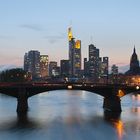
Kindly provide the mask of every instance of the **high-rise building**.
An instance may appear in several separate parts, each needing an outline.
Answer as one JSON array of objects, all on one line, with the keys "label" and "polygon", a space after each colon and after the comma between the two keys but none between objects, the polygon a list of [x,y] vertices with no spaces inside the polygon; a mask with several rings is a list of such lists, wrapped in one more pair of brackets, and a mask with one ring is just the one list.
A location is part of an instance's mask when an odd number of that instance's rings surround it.
[{"label": "high-rise building", "polygon": [[99,49],[98,49],[92,44],[90,44],[89,47],[89,76],[95,81],[93,82],[98,82],[100,70],[99,72],[99,61],[100,63],[99,54]]},{"label": "high-rise building", "polygon": [[85,77],[89,77],[89,61],[87,61],[87,58],[84,58],[84,75]]},{"label": "high-rise building", "polygon": [[117,67],[114,63],[111,68],[111,73],[109,78],[109,82],[113,84],[117,84],[122,83],[122,80],[120,79],[123,79],[123,82],[125,78],[123,77],[124,78],[120,77],[123,75],[119,75],[118,69],[118,65]]},{"label": "high-rise building", "polygon": [[70,73],[70,65],[69,60],[61,60],[60,63],[61,71],[60,69],[61,73],[61,76],[64,77],[69,77]]},{"label": "high-rise building", "polygon": [[24,60],[24,70],[30,73],[31,73],[32,77],[32,79],[40,78],[40,52],[35,50],[32,50],[27,53],[25,53]]},{"label": "high-rise building", "polygon": [[68,31],[69,48],[69,57],[70,71],[70,76],[73,77],[78,77],[78,73],[81,69],[81,41],[79,40],[74,41],[76,40],[73,38],[73,37],[71,28],[69,28]]},{"label": "high-rise building", "polygon": [[45,77],[49,76],[49,59],[48,55],[40,55],[40,74],[41,78],[47,78]]},{"label": "high-rise building", "polygon": [[57,62],[55,61],[50,61],[49,66],[49,76],[54,77],[57,75]]},{"label": "high-rise building", "polygon": [[24,69],[27,73],[29,69],[29,62],[28,53],[25,53],[24,58]]},{"label": "high-rise building", "polygon": [[117,67],[114,63],[114,65],[112,65],[111,70],[111,74],[114,75],[118,75],[118,65]]},{"label": "high-rise building", "polygon": [[52,70],[52,76],[55,77],[60,77],[60,67],[58,66],[56,67],[54,67],[56,68]]},{"label": "high-rise building", "polygon": [[108,73],[109,63],[109,58],[107,57],[103,57],[102,66],[103,75],[104,77],[108,77]]}]

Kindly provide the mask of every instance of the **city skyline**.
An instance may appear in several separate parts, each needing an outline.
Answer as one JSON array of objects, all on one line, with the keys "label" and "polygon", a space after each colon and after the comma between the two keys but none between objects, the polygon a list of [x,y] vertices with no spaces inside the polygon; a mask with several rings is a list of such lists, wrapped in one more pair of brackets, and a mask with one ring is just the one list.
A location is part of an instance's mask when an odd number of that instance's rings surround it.
[{"label": "city skyline", "polygon": [[140,2],[138,0],[130,1],[132,0],[124,1],[113,1],[109,0],[105,1],[90,0],[84,1],[75,1],[71,0],[71,2],[63,1],[59,2],[55,0],[39,1],[38,0],[22,1],[12,0],[0,1],[0,17],[1,21],[0,25],[0,53],[1,57],[0,61],[0,65],[10,65],[23,66],[23,59],[24,53],[30,50],[39,50],[44,56],[45,54],[49,55],[51,61],[55,61],[59,62],[63,59],[68,59],[68,49],[67,28],[72,26],[74,36],[81,40],[82,56],[82,63],[84,57],[88,57],[88,45],[93,44],[101,50],[102,56],[108,56],[110,59],[110,66],[114,64],[121,66],[129,65],[131,55],[133,50],[133,47],[135,44],[138,56],[139,56],[140,52],[139,48],[140,44],[138,36],[140,30],[139,29],[140,22],[138,12],[139,14],[139,6]]}]

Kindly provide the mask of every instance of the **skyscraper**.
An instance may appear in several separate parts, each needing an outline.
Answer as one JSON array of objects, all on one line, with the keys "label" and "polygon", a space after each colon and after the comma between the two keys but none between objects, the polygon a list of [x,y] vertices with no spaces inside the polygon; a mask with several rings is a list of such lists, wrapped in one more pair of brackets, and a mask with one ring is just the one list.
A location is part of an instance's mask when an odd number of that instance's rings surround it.
[{"label": "skyscraper", "polygon": [[40,74],[41,78],[47,78],[45,77],[49,76],[49,59],[48,55],[40,55]]},{"label": "skyscraper", "polygon": [[24,69],[27,73],[29,69],[29,62],[28,53],[25,53],[24,58]]},{"label": "skyscraper", "polygon": [[99,59],[100,61],[99,56],[99,49],[98,49],[92,44],[90,44],[89,47],[89,76],[95,81],[93,82],[98,82],[99,76]]},{"label": "skyscraper", "polygon": [[74,41],[76,40],[73,38],[73,37],[71,28],[69,28],[68,31],[69,48],[69,56],[70,70],[70,76],[73,77],[78,77],[78,73],[81,69],[81,41],[79,40]]},{"label": "skyscraper", "polygon": [[84,75],[85,77],[89,77],[89,61],[87,61],[87,58],[84,58]]},{"label": "skyscraper", "polygon": [[103,61],[102,59],[101,63],[100,67],[101,65],[100,70],[101,68],[100,72],[101,70],[100,77],[102,82],[104,83],[108,83],[108,75],[109,69],[108,71],[109,67],[109,58],[107,57],[103,57]]},{"label": "skyscraper", "polygon": [[49,66],[49,76],[54,77],[57,75],[58,75],[57,70],[57,62],[55,61],[50,61]]},{"label": "skyscraper", "polygon": [[103,76],[107,78],[108,76],[108,72],[109,62],[109,58],[107,57],[103,57],[102,66]]},{"label": "skyscraper", "polygon": [[31,73],[32,77],[32,79],[40,78],[40,52],[35,50],[32,50],[27,53],[25,53],[24,58],[24,70],[30,73]]},{"label": "skyscraper", "polygon": [[136,50],[134,45],[134,48],[133,53],[130,60],[130,69],[125,73],[128,75],[140,75],[140,70],[138,57],[136,53]]},{"label": "skyscraper", "polygon": [[119,74],[118,71],[118,65],[117,67],[114,63],[114,65],[112,65],[111,70],[111,74],[114,75],[118,75]]}]

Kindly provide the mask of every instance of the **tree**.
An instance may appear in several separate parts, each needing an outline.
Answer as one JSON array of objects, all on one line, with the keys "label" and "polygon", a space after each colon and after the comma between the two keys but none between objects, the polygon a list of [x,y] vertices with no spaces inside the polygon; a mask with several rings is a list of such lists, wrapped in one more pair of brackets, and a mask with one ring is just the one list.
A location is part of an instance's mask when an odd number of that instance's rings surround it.
[{"label": "tree", "polygon": [[23,69],[19,68],[15,68],[15,69],[6,70],[1,72],[0,75],[0,81],[3,82],[22,82],[26,81],[26,73]]}]

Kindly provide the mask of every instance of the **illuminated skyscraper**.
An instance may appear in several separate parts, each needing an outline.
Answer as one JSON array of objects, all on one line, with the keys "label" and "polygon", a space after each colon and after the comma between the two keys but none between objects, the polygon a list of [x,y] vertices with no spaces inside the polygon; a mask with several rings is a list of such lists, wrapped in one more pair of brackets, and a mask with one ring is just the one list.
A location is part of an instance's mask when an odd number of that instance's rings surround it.
[{"label": "illuminated skyscraper", "polygon": [[101,79],[102,79],[103,84],[104,83],[107,83],[108,81],[108,73],[109,69],[108,71],[109,65],[109,58],[107,57],[103,57],[103,61],[100,57],[100,64],[101,64],[99,68],[100,70],[100,74],[99,74]]},{"label": "illuminated skyscraper", "polygon": [[32,50],[27,53],[25,53],[24,60],[24,70],[30,73],[31,73],[32,77],[32,79],[40,78],[40,52],[35,50]]},{"label": "illuminated skyscraper", "polygon": [[73,77],[78,77],[78,74],[81,69],[81,41],[79,40],[74,41],[76,40],[73,38],[73,37],[71,28],[69,28],[68,31],[69,48],[69,56],[70,70],[70,76]]},{"label": "illuminated skyscraper", "polygon": [[49,76],[49,59],[48,55],[40,55],[40,74],[41,78],[47,78],[45,77]]},{"label": "illuminated skyscraper", "polygon": [[55,61],[50,61],[49,66],[49,76],[53,77],[57,77],[60,76],[60,67],[57,66],[57,62]]},{"label": "illuminated skyscraper", "polygon": [[111,74],[114,75],[118,75],[118,65],[117,67],[114,63],[114,65],[112,65],[111,70]]}]

